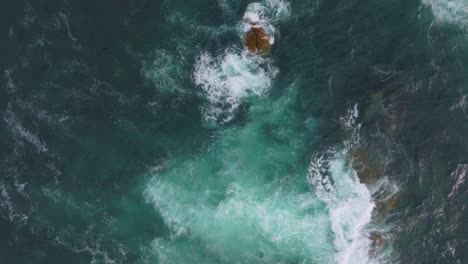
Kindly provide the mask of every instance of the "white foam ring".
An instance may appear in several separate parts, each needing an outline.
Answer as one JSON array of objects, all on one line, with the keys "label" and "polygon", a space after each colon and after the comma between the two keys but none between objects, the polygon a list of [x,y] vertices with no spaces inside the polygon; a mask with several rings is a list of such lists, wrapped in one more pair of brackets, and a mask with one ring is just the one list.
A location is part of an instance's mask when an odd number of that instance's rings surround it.
[{"label": "white foam ring", "polygon": [[290,15],[290,5],[288,2],[279,0],[268,0],[261,3],[257,2],[249,4],[244,15],[242,25],[242,35],[247,32],[253,27],[259,27],[263,28],[268,35],[269,39],[270,45],[274,44],[276,29],[274,26],[277,22],[287,19]]},{"label": "white foam ring", "polygon": [[279,71],[275,68],[268,59],[259,57],[248,57],[244,52],[240,55],[234,51],[227,50],[222,56],[216,57],[212,57],[209,53],[204,53],[199,56],[196,63],[193,77],[195,84],[203,89],[210,104],[204,110],[205,117],[209,120],[220,121],[221,123],[230,121],[235,115],[236,111],[244,99],[250,96],[263,96],[270,88],[273,80]]},{"label": "white foam ring", "polygon": [[271,46],[274,42],[275,29],[267,15],[267,8],[259,3],[253,3],[248,6],[243,18],[242,29],[242,35],[247,32],[253,27],[259,28],[263,28],[268,35],[270,44]]}]

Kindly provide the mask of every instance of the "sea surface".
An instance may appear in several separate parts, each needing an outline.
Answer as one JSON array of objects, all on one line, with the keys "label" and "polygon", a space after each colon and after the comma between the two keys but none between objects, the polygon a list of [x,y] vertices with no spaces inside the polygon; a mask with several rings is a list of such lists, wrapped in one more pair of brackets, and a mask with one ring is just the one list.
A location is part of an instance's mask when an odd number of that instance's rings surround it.
[{"label": "sea surface", "polygon": [[[468,264],[468,0],[459,0],[191,0],[17,0],[0,0],[0,263],[113,263],[161,264],[262,263],[307,264],[426,263]],[[260,25],[270,35],[271,49],[264,57],[245,53],[243,45],[244,34],[249,30],[248,17],[258,17]]]}]

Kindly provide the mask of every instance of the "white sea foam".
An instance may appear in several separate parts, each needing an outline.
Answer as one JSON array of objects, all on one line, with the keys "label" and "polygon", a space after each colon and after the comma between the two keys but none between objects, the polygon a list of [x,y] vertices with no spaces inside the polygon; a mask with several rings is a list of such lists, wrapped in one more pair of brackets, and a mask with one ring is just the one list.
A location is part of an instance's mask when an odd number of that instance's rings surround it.
[{"label": "white sea foam", "polygon": [[[208,260],[203,257],[203,251],[211,252],[229,263],[237,261],[248,263],[273,263],[280,256],[292,256],[302,259],[307,263],[330,263],[332,252],[327,243],[328,229],[328,215],[321,213],[306,214],[308,210],[321,206],[313,193],[296,194],[279,191],[266,197],[262,197],[262,188],[253,188],[237,183],[230,184],[224,195],[225,199],[218,204],[211,205],[207,201],[214,190],[207,186],[206,193],[194,193],[166,181],[157,180],[147,189],[146,197],[159,211],[168,225],[172,227],[171,241],[156,239],[152,245],[162,263],[186,262],[190,258],[200,258],[204,264]],[[198,249],[192,248],[183,254],[175,253],[174,242],[179,248],[187,237],[203,241],[203,248]],[[232,246],[236,241],[243,243]]]},{"label": "white sea foam", "polygon": [[374,201],[384,202],[395,197],[400,192],[400,188],[398,184],[392,181],[386,176],[381,178],[376,182],[368,187]]},{"label": "white sea foam", "polygon": [[242,27],[242,35],[247,32],[253,27],[259,27],[263,28],[268,35],[269,39],[270,45],[274,44],[276,29],[274,25],[279,21],[287,19],[290,15],[290,5],[288,2],[279,0],[268,0],[261,2],[256,2],[249,4],[246,10],[243,18]]},{"label": "white sea foam", "polygon": [[14,71],[10,69],[6,69],[5,71],[4,69],[4,75],[6,82],[6,88],[7,92],[11,94],[15,92],[16,91],[16,87],[13,80],[11,76],[13,72]]},{"label": "white sea foam", "polygon": [[242,100],[250,96],[263,96],[270,88],[273,80],[278,72],[277,68],[271,65],[270,60],[259,57],[249,57],[245,54],[239,55],[240,52],[232,51],[227,51],[221,56],[217,57],[213,57],[206,52],[198,57],[193,76],[195,84],[203,89],[210,103],[205,109],[205,117],[209,120],[214,120],[226,122],[232,119]]},{"label": "white sea foam", "polygon": [[[174,162],[168,169],[156,170],[156,175],[148,185],[145,194],[147,201],[153,205],[171,231],[169,238],[157,238],[153,241],[151,251],[155,253],[160,263],[281,263],[285,262],[322,263],[332,263],[335,251],[329,236],[332,230],[330,216],[321,200],[312,192],[305,191],[302,181],[299,188],[281,188],[287,184],[272,181],[272,175],[264,175],[267,167],[275,166],[268,156],[255,155],[256,148],[271,149],[272,156],[277,157],[278,152],[273,145],[263,146],[261,138],[265,129],[259,122],[248,124],[242,131],[236,131],[235,143],[228,139],[233,136],[226,134],[206,153],[193,159]],[[204,93],[208,102],[204,112],[207,119],[225,122],[231,120],[242,103],[250,98],[260,97],[268,92],[278,71],[270,59],[245,55],[241,50],[229,49],[218,55],[203,53],[196,59],[192,80]],[[273,36],[277,33],[273,25],[289,15],[289,4],[284,1],[264,1],[249,5],[244,18],[257,21]],[[362,213],[361,206],[353,211],[352,202],[360,202],[361,196],[353,200],[351,196],[362,191],[359,185],[340,203],[346,204],[333,211],[336,216]],[[361,244],[354,241],[342,241],[343,247],[351,248],[343,254],[351,252]],[[347,239],[355,234],[354,229],[345,231],[335,228]],[[284,108],[278,107],[278,112],[287,113]],[[337,165],[335,171],[345,170]],[[343,180],[342,188],[350,181]],[[292,153],[289,145],[285,153]],[[352,228],[361,228],[353,222]],[[259,120],[268,119],[264,115]],[[248,27],[244,20],[241,24]],[[283,157],[278,163],[285,162]],[[356,217],[355,223],[361,219]],[[265,110],[265,115],[271,114]]]},{"label": "white sea foam", "polygon": [[26,213],[16,207],[14,202],[9,193],[7,189],[8,187],[1,183],[0,188],[0,209],[7,211],[9,220],[14,223],[21,225],[25,225],[29,217]]},{"label": "white sea foam", "polygon": [[345,130],[353,130],[356,126],[356,122],[359,115],[358,104],[356,103],[353,107],[348,109],[345,115],[342,117],[340,119],[342,125]]},{"label": "white sea foam", "polygon": [[267,8],[263,5],[259,3],[253,3],[248,6],[243,18],[242,29],[242,38],[244,33],[249,31],[252,27],[263,28],[267,34],[270,45],[274,44],[275,28],[272,24],[271,19],[267,15]]},{"label": "white sea foam", "polygon": [[[171,231],[170,236],[156,238],[149,249],[150,254],[154,254],[160,263],[333,263],[334,249],[329,215],[324,203],[314,193],[307,189],[304,173],[295,173],[295,166],[301,162],[297,149],[303,149],[301,135],[291,128],[295,118],[294,105],[296,94],[292,85],[287,95],[276,99],[259,100],[251,110],[252,121],[241,127],[224,130],[218,140],[205,152],[194,157],[172,161],[167,168],[155,170],[155,174],[145,191],[145,196],[148,202],[153,205]],[[283,124],[270,132],[285,139],[278,142],[269,140],[271,135],[265,135],[265,127],[269,124]]]},{"label": "white sea foam", "polygon": [[360,124],[357,124],[357,119],[359,115],[358,109],[358,105],[354,104],[341,119],[344,130],[352,130],[351,138],[343,143],[344,147],[339,148],[343,150],[330,149],[313,157],[308,170],[308,183],[313,186],[319,198],[326,203],[329,213],[332,229],[334,233],[334,243],[337,253],[335,256],[335,262],[342,264],[364,264],[370,262],[369,253],[371,242],[366,235],[364,228],[370,221],[375,204],[373,203],[371,192],[365,184],[361,183],[356,172],[349,163],[348,152],[360,142]]},{"label": "white sea foam", "polygon": [[[203,89],[210,103],[210,105],[204,109],[205,117],[209,120],[214,120],[221,123],[230,121],[235,115],[236,111],[244,99],[250,96],[263,96],[270,88],[273,80],[278,73],[278,69],[272,65],[270,60],[262,57],[250,56],[240,50],[228,49],[222,54],[216,57],[206,53],[201,54],[197,59],[193,76],[195,84]],[[247,7],[241,23],[240,39],[244,37],[245,32],[249,31],[251,27],[262,27],[268,35],[270,44],[274,43],[274,38],[277,33],[274,24],[282,20],[287,19],[290,15],[290,5],[287,1],[279,0],[267,0],[265,1],[250,3]],[[228,8],[228,2],[220,2],[221,7]]]},{"label": "white sea foam", "polygon": [[163,49],[156,49],[153,53],[149,58],[143,62],[143,73],[146,78],[152,81],[155,85],[157,89],[172,92],[182,92],[181,88],[181,81],[183,73],[181,71],[179,65],[183,58],[170,53]]},{"label": "white sea foam", "polygon": [[[93,227],[91,227],[84,232],[78,240],[78,242],[67,242],[71,239],[57,237],[56,235],[54,243],[60,245],[69,249],[77,253],[83,253],[89,255],[91,259],[90,259],[89,263],[92,264],[104,263],[105,264],[116,264],[125,263],[126,255],[126,248],[123,244],[118,244],[117,247],[121,255],[109,253],[102,244],[102,239],[101,239],[90,233],[95,232]],[[73,234],[77,237],[79,235]]]},{"label": "white sea foam", "polygon": [[48,150],[46,144],[36,135],[30,131],[25,128],[22,124],[22,123],[11,110],[7,110],[3,120],[7,123],[10,130],[24,140],[30,143],[35,147],[38,152],[45,152]]},{"label": "white sea foam", "polygon": [[434,15],[439,21],[455,24],[459,26],[464,30],[468,30],[468,0],[423,0],[422,2],[427,5],[430,6]]},{"label": "white sea foam", "polygon": [[270,21],[274,23],[288,19],[290,16],[290,3],[286,1],[282,0],[265,0],[258,2],[250,3],[247,7],[244,17],[248,16],[253,15],[262,20],[266,20]]},{"label": "white sea foam", "polygon": [[335,261],[342,264],[363,263],[367,263],[369,259],[368,253],[370,245],[370,241],[363,232],[364,226],[371,221],[371,213],[374,207],[370,192],[364,184],[360,183],[355,171],[346,165],[346,152],[329,151],[325,153],[317,156],[312,159],[308,174],[308,181],[315,189],[317,194],[327,205],[332,227],[335,237],[334,242],[337,253],[335,257]]},{"label": "white sea foam", "polygon": [[65,26],[67,30],[67,36],[74,42],[78,41],[77,40],[77,38],[73,36],[73,34],[71,30],[68,18],[66,14],[61,12],[60,11],[59,15],[65,25]]},{"label": "white sea foam", "polygon": [[453,197],[458,194],[459,188],[464,184],[468,170],[468,165],[466,164],[458,164],[454,172],[451,173],[451,177],[455,180],[455,182],[449,195],[448,194],[448,198],[449,198]]},{"label": "white sea foam", "polygon": [[277,21],[282,21],[288,19],[290,16],[291,9],[290,7],[290,3],[286,1],[282,0],[267,0],[263,3],[265,3],[265,6],[271,11],[269,11],[273,18]]}]

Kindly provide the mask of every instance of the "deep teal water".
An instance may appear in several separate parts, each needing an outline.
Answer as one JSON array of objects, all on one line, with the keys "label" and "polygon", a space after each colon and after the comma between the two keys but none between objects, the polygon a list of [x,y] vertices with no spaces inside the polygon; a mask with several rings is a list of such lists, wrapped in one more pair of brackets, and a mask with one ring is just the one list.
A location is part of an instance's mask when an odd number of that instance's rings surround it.
[{"label": "deep teal water", "polygon": [[[265,0],[260,2],[227,0],[157,1],[0,1],[0,226],[0,263],[468,263],[467,187],[464,179],[468,169],[467,126],[468,4],[466,0],[348,1],[325,1]],[[244,55],[242,45],[243,16],[257,14],[275,40],[269,55],[262,58]]]}]

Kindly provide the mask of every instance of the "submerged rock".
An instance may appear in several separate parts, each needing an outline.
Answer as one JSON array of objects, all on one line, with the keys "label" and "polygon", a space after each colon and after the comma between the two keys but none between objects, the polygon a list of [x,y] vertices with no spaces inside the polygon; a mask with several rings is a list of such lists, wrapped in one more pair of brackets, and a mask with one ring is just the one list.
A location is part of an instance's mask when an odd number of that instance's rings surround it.
[{"label": "submerged rock", "polygon": [[385,237],[381,232],[377,231],[370,231],[367,236],[371,241],[371,247],[369,251],[369,253],[370,255],[375,257],[376,256],[381,252],[384,247],[385,242],[386,238]]},{"label": "submerged rock", "polygon": [[383,215],[383,216],[388,214],[397,207],[400,201],[401,197],[400,193],[396,193],[392,195],[383,199],[376,199],[376,204],[375,202],[376,207],[376,211],[379,215]]},{"label": "submerged rock", "polygon": [[250,21],[250,26],[251,24],[250,30],[246,32],[245,37],[245,47],[249,52],[257,54],[263,54],[267,52],[270,47],[270,37],[265,31],[258,23],[254,21]]},{"label": "submerged rock", "polygon": [[384,175],[384,169],[379,162],[381,161],[375,158],[377,157],[373,157],[372,150],[368,148],[363,147],[359,147],[352,150],[351,153],[353,167],[356,171],[359,179],[363,183],[367,185],[371,184],[377,181],[380,177]]}]

